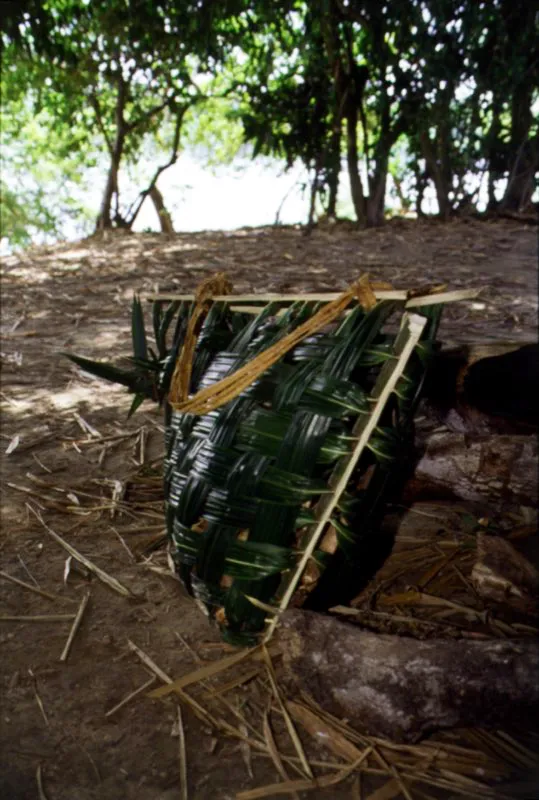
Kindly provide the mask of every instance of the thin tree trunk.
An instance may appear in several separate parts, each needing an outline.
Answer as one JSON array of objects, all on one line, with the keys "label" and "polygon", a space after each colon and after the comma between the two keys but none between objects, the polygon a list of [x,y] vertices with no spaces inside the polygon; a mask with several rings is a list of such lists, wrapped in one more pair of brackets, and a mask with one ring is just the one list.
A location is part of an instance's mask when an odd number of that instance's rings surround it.
[{"label": "thin tree trunk", "polygon": [[367,202],[367,224],[370,228],[382,225],[384,221],[384,211],[390,150],[394,140],[391,129],[390,100],[387,94],[388,88],[384,72],[382,79],[381,115],[379,136],[374,149],[374,169],[372,178],[369,178],[369,198]]},{"label": "thin tree trunk", "polygon": [[152,201],[158,216],[161,229],[162,232],[168,235],[173,235],[175,233],[171,216],[165,205],[163,195],[155,184],[151,189],[149,195]]},{"label": "thin tree trunk", "polygon": [[329,181],[329,194],[327,207],[326,212],[328,218],[332,219],[336,219],[336,207],[338,192],[338,175],[332,175]]},{"label": "thin tree trunk", "polygon": [[411,202],[405,197],[401,181],[392,174],[392,177],[398,199],[401,205],[401,208],[404,213],[408,212],[411,206]]},{"label": "thin tree trunk", "polygon": [[357,131],[358,115],[357,108],[351,99],[349,101],[346,115],[347,133],[347,160],[351,192],[352,199],[357,220],[360,225],[365,225],[366,221],[366,205],[361,178],[359,171],[359,159],[357,141]]},{"label": "thin tree trunk", "polygon": [[177,162],[180,142],[181,127],[183,123],[183,119],[189,106],[185,105],[176,110],[176,117],[172,148],[171,149],[171,155],[168,162],[158,167],[147,189],[140,193],[138,198],[129,210],[126,216],[126,220],[129,227],[132,227],[136,219],[147,196],[151,195],[152,190],[156,187],[156,183],[161,174],[172,166]]},{"label": "thin tree trunk", "polygon": [[[510,141],[509,180],[501,204],[501,210],[518,212],[530,202],[534,189],[534,177],[539,161],[537,141],[531,141],[530,133],[533,122],[532,106],[535,82],[533,76],[537,74],[535,46],[521,54],[527,68],[513,89],[511,100],[511,136]],[[536,10],[533,3],[523,4],[522,14],[515,14],[513,0],[506,0],[502,4],[501,13],[511,39],[521,26],[532,31],[536,23]]]},{"label": "thin tree trunk", "polygon": [[385,200],[387,180],[389,154],[389,150],[384,148],[384,151],[377,160],[376,172],[370,186],[370,194],[367,203],[367,225],[370,227],[377,227],[382,225],[384,221]]},{"label": "thin tree trunk", "polygon": [[340,52],[340,38],[338,26],[334,15],[330,14],[324,25],[324,40],[333,75],[334,86],[333,97],[333,119],[328,158],[329,162],[327,172],[328,176],[329,196],[326,214],[335,220],[341,164],[341,153],[342,123],[346,100],[349,89],[345,76],[345,72]]},{"label": "thin tree trunk", "polygon": [[112,228],[113,224],[111,207],[114,195],[118,193],[118,173],[121,156],[115,152],[111,157],[111,162],[103,195],[100,210],[96,224],[96,230],[103,230]]},{"label": "thin tree trunk", "polygon": [[502,146],[500,140],[501,123],[500,120],[501,116],[502,102],[495,93],[492,103],[492,121],[487,134],[488,172],[488,196],[487,211],[493,211],[497,209],[499,202],[496,198],[495,193],[495,181],[501,177],[500,172],[500,150]]},{"label": "thin tree trunk", "polygon": [[335,125],[331,136],[330,151],[329,158],[331,162],[328,169],[328,182],[329,194],[326,212],[328,217],[335,219],[339,184],[340,167],[341,163],[340,155],[341,139],[341,126],[340,121]]},{"label": "thin tree trunk", "polygon": [[96,223],[96,230],[103,230],[112,228],[113,224],[112,213],[112,201],[114,196],[118,197],[118,174],[125,143],[128,127],[124,118],[124,112],[127,95],[127,83],[120,75],[119,79],[116,106],[116,130],[115,137],[110,154],[110,164],[100,210]]},{"label": "thin tree trunk", "polygon": [[316,199],[318,188],[319,171],[318,166],[315,169],[315,173],[311,184],[310,199],[308,219],[307,226],[307,230],[310,231],[314,224],[314,220],[316,205]]},{"label": "thin tree trunk", "polygon": [[534,154],[534,145],[529,141],[523,142],[516,155],[503,198],[500,205],[500,210],[517,212],[529,206],[535,187],[535,177],[539,159],[536,151]]},{"label": "thin tree trunk", "polygon": [[450,188],[447,184],[441,167],[438,162],[433,144],[427,132],[424,131],[420,133],[420,143],[422,154],[426,162],[428,170],[434,183],[439,209],[439,214],[442,219],[448,219],[450,212],[450,206],[448,194]]},{"label": "thin tree trunk", "polygon": [[417,193],[415,203],[415,208],[418,219],[425,216],[422,206],[426,185],[426,178],[424,172],[421,172],[418,164],[414,170],[415,174],[416,189]]}]

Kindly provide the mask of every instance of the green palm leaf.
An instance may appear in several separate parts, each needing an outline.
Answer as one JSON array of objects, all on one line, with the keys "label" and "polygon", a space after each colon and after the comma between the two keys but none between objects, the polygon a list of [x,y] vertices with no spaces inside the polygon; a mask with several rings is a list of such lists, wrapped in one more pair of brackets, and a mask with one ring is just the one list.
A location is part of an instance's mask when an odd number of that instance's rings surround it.
[{"label": "green palm leaf", "polygon": [[133,352],[135,359],[145,361],[148,359],[148,352],[143,312],[139,297],[134,295],[132,303],[132,332]]},{"label": "green palm leaf", "polygon": [[102,379],[125,386],[133,391],[141,377],[137,370],[126,371],[104,362],[99,362],[82,357],[67,353],[61,353],[86,372]]}]

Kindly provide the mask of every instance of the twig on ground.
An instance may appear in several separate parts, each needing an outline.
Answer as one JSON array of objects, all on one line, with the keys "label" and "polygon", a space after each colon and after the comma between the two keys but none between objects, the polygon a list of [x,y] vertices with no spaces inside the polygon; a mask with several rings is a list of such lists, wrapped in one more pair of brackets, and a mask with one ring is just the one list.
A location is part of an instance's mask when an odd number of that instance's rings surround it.
[{"label": "twig on ground", "polygon": [[19,553],[17,553],[17,557],[21,565],[35,587],[40,588],[38,582],[33,575],[22,558]]},{"label": "twig on ground", "polygon": [[76,412],[74,414],[74,418],[77,423],[83,432],[91,436],[101,439],[102,437],[101,433],[94,428]]},{"label": "twig on ground", "polygon": [[35,698],[45,723],[48,728],[49,726],[49,721],[46,713],[44,707],[43,703],[38,691],[37,686],[37,680],[35,675],[32,669],[28,669],[28,673],[32,680],[34,691]]},{"label": "twig on ground", "polygon": [[388,764],[381,754],[373,746],[372,753],[379,762],[383,769],[387,770],[393,777],[391,779],[395,781],[406,800],[413,800],[412,796],[403,781],[402,778],[397,769],[393,764]]},{"label": "twig on ground", "polygon": [[185,733],[183,723],[181,708],[179,704],[177,706],[178,731],[179,743],[178,751],[180,779],[180,796],[181,800],[188,800],[187,767],[186,745],[185,738]]},{"label": "twig on ground", "polygon": [[64,663],[67,659],[75,636],[80,626],[82,619],[90,598],[90,591],[88,591],[82,599],[64,648],[60,656],[60,661]]},{"label": "twig on ground", "polygon": [[306,791],[333,786],[345,780],[351,774],[360,767],[361,763],[372,753],[372,747],[368,747],[355,762],[346,766],[334,775],[328,775],[315,779],[307,779],[291,780],[286,783],[279,783],[240,792],[236,794],[236,800],[259,800],[259,798],[271,798],[283,794],[290,794],[291,792]]},{"label": "twig on ground", "polygon": [[52,474],[52,470],[45,466],[35,453],[32,453],[32,456],[34,459],[43,470],[50,474]]},{"label": "twig on ground", "polygon": [[38,765],[36,773],[36,779],[38,791],[39,800],[48,800],[47,796],[44,791],[42,777],[42,769],[41,765]]},{"label": "twig on ground", "polygon": [[[227,669],[240,663],[248,658],[252,658],[257,660],[261,660],[265,658],[260,645],[253,648],[242,650],[241,652],[225,657],[216,662],[205,665],[173,681],[166,681],[169,685],[164,687],[160,687],[151,693],[152,697],[158,698],[183,689],[193,683],[197,683],[220,673]],[[271,654],[276,655],[280,652],[279,648],[274,646],[268,650]]]},{"label": "twig on ground", "polygon": [[125,697],[115,705],[115,706],[105,713],[105,717],[110,717],[136,697],[143,692],[148,688],[155,683],[156,675],[152,675],[152,677],[147,681]]},{"label": "twig on ground", "polygon": [[62,546],[71,555],[99,578],[103,582],[119,594],[126,597],[132,597],[133,593],[116,579],[109,575],[80,553],[51,528],[45,522],[40,514],[30,505],[26,504],[28,509],[32,512],[50,536]]},{"label": "twig on ground", "polygon": [[10,621],[19,622],[61,622],[70,621],[75,618],[75,614],[58,614],[54,615],[0,615],[0,622],[6,622]]},{"label": "twig on ground", "polygon": [[116,529],[112,526],[109,527],[113,531],[128,554],[130,558],[130,560],[136,563],[136,559],[133,553],[129,547],[126,543],[124,539]]},{"label": "twig on ground", "polygon": [[54,601],[63,599],[59,595],[55,595],[51,593],[47,592],[18,579],[2,570],[0,570],[0,576],[7,580],[47,599]]},{"label": "twig on ground", "polygon": [[140,466],[143,466],[145,462],[145,456],[146,434],[144,426],[140,431],[139,448],[139,462]]},{"label": "twig on ground", "polygon": [[303,767],[304,772],[309,778],[313,778],[313,773],[298,735],[293,722],[279,691],[271,657],[266,645],[262,645],[262,649],[268,675],[274,695],[283,715],[288,732],[301,763]]},{"label": "twig on ground", "polygon": [[[273,735],[270,722],[270,713],[271,707],[265,709],[263,717],[263,730],[265,739],[273,762],[278,773],[285,782],[289,782],[290,780],[283,763]],[[291,793],[295,800],[299,800],[299,796],[296,791],[292,791]]]}]

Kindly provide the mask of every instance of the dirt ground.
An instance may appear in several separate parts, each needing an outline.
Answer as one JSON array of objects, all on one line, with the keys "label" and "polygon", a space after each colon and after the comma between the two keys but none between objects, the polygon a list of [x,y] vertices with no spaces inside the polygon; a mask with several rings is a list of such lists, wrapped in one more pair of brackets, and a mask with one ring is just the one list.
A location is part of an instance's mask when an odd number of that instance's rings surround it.
[{"label": "dirt ground", "polygon": [[[63,350],[99,359],[130,355],[130,305],[132,294],[168,290],[190,292],[211,272],[227,271],[236,292],[337,291],[364,271],[401,289],[446,282],[450,288],[479,287],[480,297],[447,308],[439,336],[444,342],[535,341],[537,320],[537,227],[513,221],[436,223],[394,220],[381,230],[359,231],[345,224],[316,229],[307,237],[300,228],[284,227],[164,236],[119,234],[15,254],[2,260],[1,377],[2,425],[2,497],[0,642],[2,646],[0,760],[0,797],[9,798],[170,800],[180,796],[180,729],[176,704],[147,699],[145,690],[116,711],[116,704],[150,680],[153,674],[127,643],[131,641],[174,678],[229,653],[216,633],[168,570],[163,553],[140,556],[147,543],[164,531],[157,479],[151,478],[163,451],[160,412],[145,404],[130,421],[125,420],[131,399],[120,389],[87,377],[60,355]],[[247,685],[231,695],[228,711],[245,740],[224,737],[186,708],[183,713],[189,798],[224,800],[252,788],[281,780],[266,750],[249,745],[251,719],[263,717],[266,699]],[[52,534],[58,535],[130,591],[126,597],[80,566]],[[336,798],[366,797],[353,777],[335,786],[311,790],[305,797]],[[88,592],[88,605],[65,662],[60,660],[77,608]],[[330,764],[336,754],[305,736],[310,758]],[[378,799],[402,796],[393,778],[393,793],[380,794]],[[453,797],[456,790],[442,788],[437,796]],[[276,719],[275,730],[280,742],[282,724]],[[414,516],[416,528],[426,523]],[[150,477],[133,480],[141,471]]]}]

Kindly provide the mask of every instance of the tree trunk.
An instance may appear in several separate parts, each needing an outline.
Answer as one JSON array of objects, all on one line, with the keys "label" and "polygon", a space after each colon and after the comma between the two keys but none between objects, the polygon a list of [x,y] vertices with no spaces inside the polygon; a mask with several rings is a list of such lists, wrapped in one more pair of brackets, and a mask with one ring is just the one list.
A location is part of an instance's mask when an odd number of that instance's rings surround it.
[{"label": "tree trunk", "polygon": [[162,194],[155,184],[151,189],[149,193],[150,198],[152,201],[158,216],[161,229],[162,232],[168,235],[173,235],[175,233],[171,216],[165,205]]},{"label": "tree trunk", "polygon": [[[133,203],[126,216],[129,229],[133,226],[147,197],[151,195],[161,174],[172,166],[177,162],[181,130],[183,121],[185,114],[189,107],[187,104],[176,108],[176,117],[173,141],[170,158],[166,163],[158,167],[147,189],[141,192],[137,200]],[[167,225],[167,232],[174,233],[171,218],[165,208],[163,198],[158,189],[152,198],[159,217],[162,231],[166,229],[162,225]],[[162,210],[165,212],[165,216],[160,215]]]},{"label": "tree trunk", "polygon": [[118,184],[118,174],[128,129],[124,117],[124,112],[127,95],[127,84],[120,75],[118,83],[118,91],[116,101],[116,129],[115,138],[110,153],[110,165],[99,214],[96,223],[96,231],[113,228],[112,201],[114,197],[118,198],[119,191]]},{"label": "tree trunk", "polygon": [[104,192],[102,198],[100,210],[96,223],[96,230],[105,230],[113,227],[112,206],[112,202],[114,195],[118,193],[118,175],[121,155],[116,152],[111,155],[111,161]]},{"label": "tree trunk", "polygon": [[382,81],[381,113],[381,120],[379,133],[374,152],[374,174],[369,180],[369,197],[367,201],[367,224],[370,228],[382,225],[384,221],[385,201],[390,150],[395,139],[391,129],[390,100],[387,94],[387,84],[384,73]]},{"label": "tree trunk", "polygon": [[492,109],[492,121],[486,138],[488,158],[488,196],[487,211],[493,211],[498,208],[499,202],[496,198],[495,193],[495,181],[501,177],[500,172],[500,152],[501,144],[500,140],[501,122],[500,123],[502,103],[496,94],[493,96]]},{"label": "tree trunk", "polygon": [[[433,731],[458,727],[506,727],[512,723],[526,723],[539,713],[539,643],[534,639],[480,641],[431,639],[425,641],[401,636],[375,634],[331,616],[297,610],[285,612],[281,620],[279,641],[283,650],[284,671],[290,688],[299,687],[313,697],[324,709],[372,735],[402,742],[415,742]],[[302,722],[303,705],[294,703],[290,705],[296,719]]]},{"label": "tree trunk", "polygon": [[450,214],[449,187],[444,177],[443,171],[436,156],[435,148],[427,132],[423,131],[420,135],[420,142],[423,158],[425,159],[428,171],[434,183],[439,210],[439,214],[442,219],[447,220]]},{"label": "tree trunk", "polygon": [[367,202],[367,226],[372,227],[380,227],[384,222],[385,200],[386,191],[389,153],[385,153],[377,162],[375,175],[370,185],[370,193]]},{"label": "tree trunk", "polygon": [[329,185],[329,194],[327,206],[326,210],[326,214],[329,219],[336,219],[337,214],[336,209],[338,190],[338,175],[332,175],[328,183]]},{"label": "tree trunk", "polygon": [[392,179],[394,184],[396,193],[401,206],[402,213],[407,213],[411,207],[411,202],[404,194],[401,181],[392,174]]},{"label": "tree trunk", "polygon": [[307,225],[307,231],[310,232],[314,225],[314,221],[316,208],[316,199],[318,191],[319,171],[318,165],[316,166],[313,178],[310,189],[310,197],[308,218]]},{"label": "tree trunk", "polygon": [[417,193],[415,203],[415,210],[418,218],[423,218],[425,214],[422,208],[422,204],[426,187],[427,181],[425,174],[420,169],[418,165],[415,169],[415,175],[416,189]]},{"label": "tree trunk", "polygon": [[539,160],[536,145],[530,141],[524,141],[519,149],[513,163],[504,195],[500,205],[500,210],[516,212],[527,208],[531,200],[535,187],[535,177]]},{"label": "tree trunk", "polygon": [[347,148],[347,160],[351,192],[352,199],[357,220],[360,225],[365,225],[366,221],[366,203],[363,190],[359,168],[359,159],[357,141],[357,135],[358,113],[356,105],[349,100],[346,116]]},{"label": "tree trunk", "polygon": [[[532,46],[525,49],[519,56],[521,60],[520,79],[514,85],[511,100],[511,127],[509,173],[508,183],[501,204],[501,210],[518,212],[530,202],[534,189],[534,177],[539,161],[539,154],[537,142],[531,140],[530,133],[534,120],[532,112],[534,89],[537,83],[537,58],[536,35],[532,33],[529,41]],[[533,3],[523,4],[520,13],[516,13],[513,0],[504,0],[500,9],[510,41],[519,30],[536,31],[536,9]]]},{"label": "tree trunk", "polygon": [[327,181],[329,192],[326,213],[329,218],[336,219],[336,209],[338,194],[341,160],[341,155],[340,151],[341,145],[341,125],[339,121],[334,130],[331,137],[329,159],[329,163],[327,171]]}]

